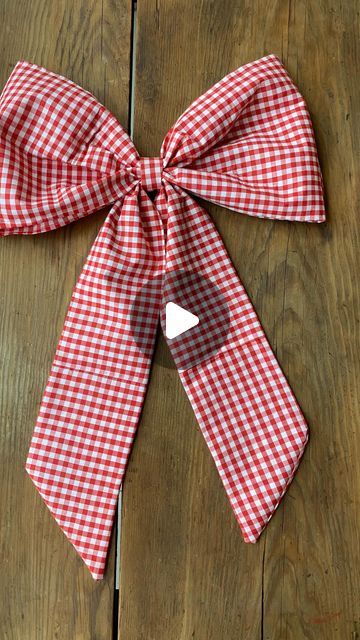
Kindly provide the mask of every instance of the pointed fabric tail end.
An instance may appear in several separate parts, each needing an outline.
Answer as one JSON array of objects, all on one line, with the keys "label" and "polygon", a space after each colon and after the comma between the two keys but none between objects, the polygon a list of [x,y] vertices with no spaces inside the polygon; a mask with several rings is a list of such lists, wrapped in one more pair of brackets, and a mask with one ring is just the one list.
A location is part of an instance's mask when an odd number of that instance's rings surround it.
[{"label": "pointed fabric tail end", "polygon": [[125,472],[141,410],[147,381],[147,374],[144,369],[144,382],[139,384],[116,377],[112,378],[103,375],[61,367],[54,363],[48,381],[33,434],[25,468],[56,521],[87,566],[93,578],[99,580],[104,576],[106,561],[120,488]]},{"label": "pointed fabric tail end", "polygon": [[[29,457],[24,466],[25,469],[55,520],[66,536],[68,540],[73,546],[78,554],[82,559],[89,570],[91,575],[94,580],[99,580],[103,579],[106,565],[108,546],[109,546],[114,514],[109,516],[108,522],[105,522],[109,536],[106,540],[103,534],[100,544],[97,545],[94,541],[89,542],[84,534],[84,528],[76,525],[76,521],[70,522],[58,508],[58,499],[51,497],[49,492],[44,489],[41,479]],[[113,511],[115,513],[116,505],[116,499]]]},{"label": "pointed fabric tail end", "polygon": [[196,369],[180,372],[180,377],[191,402],[204,437],[212,455],[245,541],[249,543],[255,543],[271,518],[290,484],[298,467],[308,440],[308,426],[284,375],[279,366],[265,336],[221,351],[216,357]]}]

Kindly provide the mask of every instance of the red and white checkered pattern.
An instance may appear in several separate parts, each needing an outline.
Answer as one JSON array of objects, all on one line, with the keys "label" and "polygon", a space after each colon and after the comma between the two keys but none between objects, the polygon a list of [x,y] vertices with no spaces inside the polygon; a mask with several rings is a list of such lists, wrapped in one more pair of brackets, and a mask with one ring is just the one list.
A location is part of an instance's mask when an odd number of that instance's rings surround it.
[{"label": "red and white checkered pattern", "polygon": [[[25,467],[49,509],[96,579],[103,577],[116,504],[145,395],[157,325],[164,308],[162,277],[174,270],[192,270],[217,286],[229,308],[230,328],[225,341],[216,353],[193,365],[181,367],[181,341],[170,344],[183,383],[246,541],[255,542],[275,509],[295,473],[307,441],[307,425],[209,215],[189,196],[190,192],[234,210],[253,216],[315,222],[325,221],[323,186],[310,118],[303,99],[276,55],[270,55],[231,72],[190,106],[166,135],[158,158],[140,158],[129,137],[113,116],[89,93],[67,79],[34,64],[18,61],[0,97],[0,234],[34,234],[61,227],[106,205],[113,205],[98,234],[73,293],[41,405]],[[153,282],[136,325],[136,341],[131,310],[147,282]],[[147,195],[157,190],[154,202]],[[185,348],[196,349],[196,340]]]}]

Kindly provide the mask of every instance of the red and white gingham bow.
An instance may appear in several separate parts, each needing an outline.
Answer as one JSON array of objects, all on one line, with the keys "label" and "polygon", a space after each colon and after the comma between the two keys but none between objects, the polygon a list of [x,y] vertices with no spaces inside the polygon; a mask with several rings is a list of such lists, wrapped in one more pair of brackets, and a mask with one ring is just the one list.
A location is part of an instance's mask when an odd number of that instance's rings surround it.
[{"label": "red and white gingham bow", "polygon": [[[97,580],[103,577],[118,495],[144,400],[157,326],[164,307],[163,274],[191,271],[217,287],[228,306],[229,326],[225,341],[215,353],[195,364],[179,368],[179,374],[217,468],[246,542],[255,542],[272,515],[296,471],[308,437],[307,424],[270,347],[258,319],[211,220],[188,192],[250,216],[322,223],[325,219],[322,181],[310,117],[303,99],[276,55],[270,55],[231,72],[192,104],[164,137],[159,158],[141,158],[121,125],[91,94],[65,78],[24,60],[17,63],[0,98],[1,130],[0,235],[41,233],[60,227],[111,204],[111,209],[97,236],[74,291],[46,387],[25,467],[54,517]],[[146,296],[137,328],[144,348],[135,340],[131,317],[134,301],[148,282],[153,283]],[[175,361],[182,344],[179,340],[170,345]],[[147,192],[157,191],[152,199]]]}]

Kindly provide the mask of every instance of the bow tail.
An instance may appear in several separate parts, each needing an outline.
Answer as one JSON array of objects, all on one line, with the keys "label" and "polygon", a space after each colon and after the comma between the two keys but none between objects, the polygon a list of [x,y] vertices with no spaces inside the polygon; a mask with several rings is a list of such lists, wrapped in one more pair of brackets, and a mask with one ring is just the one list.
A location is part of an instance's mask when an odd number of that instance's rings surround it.
[{"label": "bow tail", "polygon": [[[214,296],[213,318],[202,326],[201,311],[199,325],[191,330],[187,344],[185,332],[179,341],[168,340],[180,377],[212,456],[246,542],[254,543],[273,514],[295,473],[303,453],[308,437],[307,424],[287,381],[273,353],[255,312],[230,260],[220,237],[208,214],[185,192],[178,187],[168,187],[167,272],[172,274],[174,269],[194,272],[218,291],[220,296]],[[203,346],[215,342],[226,324],[226,332],[215,353],[202,352]],[[226,304],[226,314],[222,304],[216,305],[221,298]],[[193,307],[190,299],[189,310],[196,313]],[[206,297],[206,285],[201,297]]]},{"label": "bow tail", "polygon": [[[114,205],[96,239],[74,290],[41,405],[25,467],[52,514],[89,569],[95,580],[103,577],[119,491],[137,426],[146,389],[159,314],[161,279],[156,277],[163,267],[163,249],[162,228],[158,215],[151,202],[143,192],[136,188],[119,204]],[[150,278],[159,291],[152,290],[142,308],[137,305],[137,318],[132,317],[134,303],[142,287]],[[140,340],[133,340],[137,330]]]}]

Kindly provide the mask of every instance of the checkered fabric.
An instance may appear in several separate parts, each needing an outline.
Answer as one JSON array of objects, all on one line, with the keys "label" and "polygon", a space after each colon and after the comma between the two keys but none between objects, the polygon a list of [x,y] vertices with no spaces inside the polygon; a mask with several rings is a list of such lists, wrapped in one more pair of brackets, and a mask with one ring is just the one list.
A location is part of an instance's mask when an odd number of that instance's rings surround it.
[{"label": "checkered fabric", "polygon": [[[89,93],[64,77],[24,60],[17,63],[0,97],[0,234],[35,234],[58,228],[106,206],[112,206],[88,256],[72,296],[41,404],[25,468],[58,523],[97,580],[103,578],[116,505],[145,395],[158,321],[164,322],[165,301],[186,293],[174,289],[173,273],[190,272],[199,277],[200,300],[204,280],[215,286],[227,312],[226,332],[215,351],[207,348],[222,333],[224,324],[215,318],[208,333],[197,326],[181,337],[168,341],[180,376],[246,542],[255,542],[271,517],[295,473],[308,438],[307,424],[210,217],[189,194],[194,194],[228,208],[252,216],[319,223],[325,220],[322,180],[310,118],[304,100],[277,56],[271,55],[236,69],[218,82],[188,108],[166,135],[158,158],[141,158],[117,120]],[[138,311],[135,323],[132,313],[136,301]]]}]

